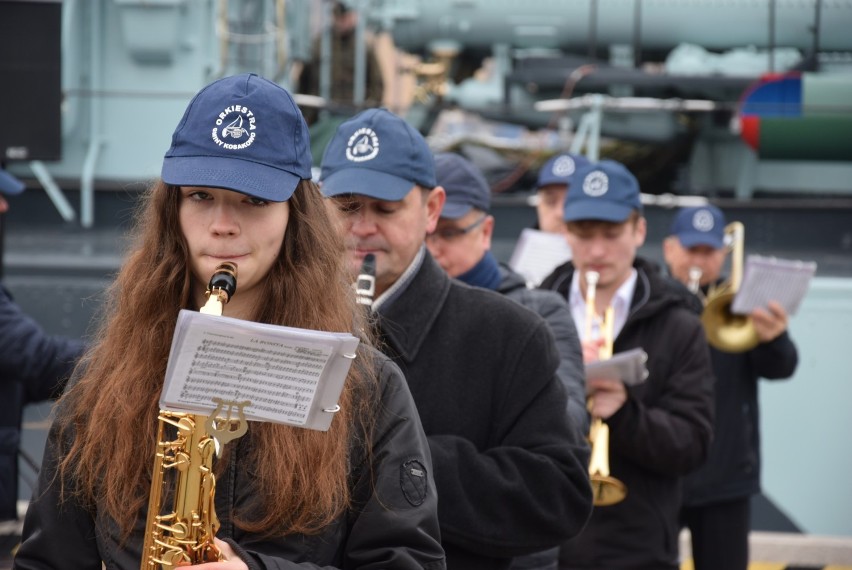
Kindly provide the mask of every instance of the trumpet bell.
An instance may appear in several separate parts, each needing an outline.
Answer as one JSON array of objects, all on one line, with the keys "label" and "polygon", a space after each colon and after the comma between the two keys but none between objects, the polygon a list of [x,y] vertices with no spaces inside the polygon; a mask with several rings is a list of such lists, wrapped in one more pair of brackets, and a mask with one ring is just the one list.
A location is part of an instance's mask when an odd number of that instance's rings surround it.
[{"label": "trumpet bell", "polygon": [[627,489],[624,483],[614,477],[598,474],[591,474],[590,479],[593,495],[593,502],[594,506],[608,506],[616,504],[623,501],[627,494]]},{"label": "trumpet bell", "polygon": [[609,426],[599,418],[595,418],[590,427],[590,433],[591,453],[589,465],[589,477],[593,495],[593,505],[598,506],[609,506],[620,502],[626,497],[627,491],[626,485],[618,479],[610,475],[609,464]]},{"label": "trumpet bell", "polygon": [[714,296],[708,300],[701,317],[709,344],[720,351],[735,353],[749,351],[760,343],[751,318],[744,315],[739,315],[731,313],[731,306],[735,292],[726,292]]}]

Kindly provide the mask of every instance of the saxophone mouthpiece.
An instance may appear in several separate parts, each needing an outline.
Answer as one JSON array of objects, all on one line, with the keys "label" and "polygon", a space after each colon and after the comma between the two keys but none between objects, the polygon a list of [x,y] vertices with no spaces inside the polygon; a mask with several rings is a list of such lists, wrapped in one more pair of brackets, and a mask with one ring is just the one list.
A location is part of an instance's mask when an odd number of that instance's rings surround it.
[{"label": "saxophone mouthpiece", "polygon": [[223,307],[230,299],[236,291],[237,283],[237,265],[232,262],[224,262],[218,266],[211,277],[206,290],[207,302],[200,310],[200,312],[210,314],[221,315],[223,311]]},{"label": "saxophone mouthpiece", "polygon": [[225,296],[224,302],[226,303],[235,292],[237,283],[237,265],[231,262],[225,262],[219,265],[211,277],[207,290],[208,295],[219,289]]}]

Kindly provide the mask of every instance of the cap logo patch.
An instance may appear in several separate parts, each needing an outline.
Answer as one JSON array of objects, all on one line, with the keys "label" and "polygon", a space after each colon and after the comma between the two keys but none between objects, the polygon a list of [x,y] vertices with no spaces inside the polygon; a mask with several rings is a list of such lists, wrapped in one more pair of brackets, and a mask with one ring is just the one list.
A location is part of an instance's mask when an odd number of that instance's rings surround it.
[{"label": "cap logo patch", "polygon": [[251,146],[256,136],[256,118],[253,112],[243,105],[229,105],[217,117],[211,135],[213,140],[216,145],[227,150],[241,150]]},{"label": "cap logo patch", "polygon": [[367,127],[361,127],[348,140],[346,151],[346,156],[348,160],[355,162],[362,162],[371,160],[377,156],[379,151],[379,140],[377,134],[371,129]]},{"label": "cap logo patch", "polygon": [[710,232],[714,227],[715,223],[711,212],[707,210],[699,210],[693,215],[692,222],[693,229],[703,232]]},{"label": "cap logo patch", "polygon": [[576,167],[573,159],[568,156],[562,156],[555,161],[551,172],[556,176],[563,177],[567,177],[574,173]]},{"label": "cap logo patch", "polygon": [[608,190],[608,176],[603,171],[593,171],[587,175],[583,182],[583,192],[592,197],[599,197],[605,194]]}]

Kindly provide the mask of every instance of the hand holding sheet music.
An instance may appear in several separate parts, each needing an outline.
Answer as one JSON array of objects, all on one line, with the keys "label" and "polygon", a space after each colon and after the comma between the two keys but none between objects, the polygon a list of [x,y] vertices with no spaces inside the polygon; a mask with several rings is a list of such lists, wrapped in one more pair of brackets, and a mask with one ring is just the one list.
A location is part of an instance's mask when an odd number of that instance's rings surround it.
[{"label": "hand holding sheet music", "polygon": [[247,420],[269,421],[326,431],[334,414],[342,387],[359,342],[357,338],[347,333],[331,333],[271,325],[183,310],[179,315],[173,340],[160,405],[161,409],[209,414],[217,407],[214,398],[233,402],[248,401],[244,409]]},{"label": "hand holding sheet music", "polygon": [[795,315],[809,287],[810,281],[816,270],[816,263],[749,255],[746,261],[742,281],[731,306],[732,314],[750,314],[755,308],[766,308],[769,301],[776,301],[784,308],[788,315]]}]

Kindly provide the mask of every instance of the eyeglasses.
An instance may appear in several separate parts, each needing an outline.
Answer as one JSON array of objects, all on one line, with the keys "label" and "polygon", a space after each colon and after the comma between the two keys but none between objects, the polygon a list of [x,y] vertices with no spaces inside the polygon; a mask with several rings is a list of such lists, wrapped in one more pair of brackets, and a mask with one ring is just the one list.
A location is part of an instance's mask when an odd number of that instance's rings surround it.
[{"label": "eyeglasses", "polygon": [[483,214],[481,217],[467,226],[460,228],[451,226],[438,229],[426,236],[429,239],[438,238],[444,241],[450,242],[458,239],[464,235],[467,234],[482,224],[487,218],[489,214]]}]

